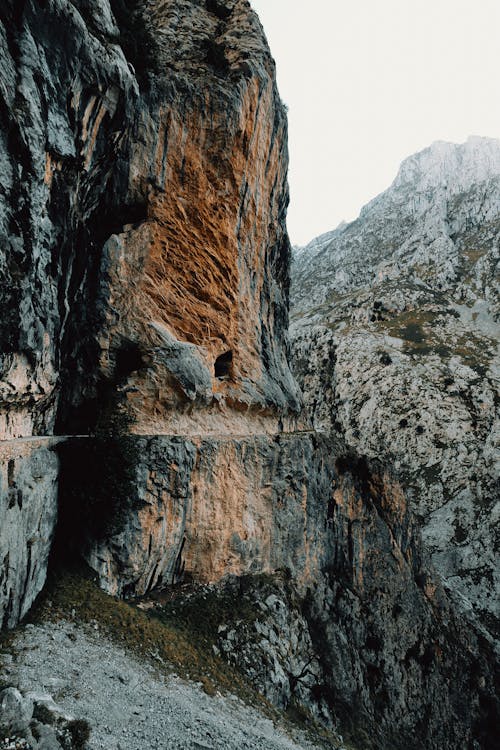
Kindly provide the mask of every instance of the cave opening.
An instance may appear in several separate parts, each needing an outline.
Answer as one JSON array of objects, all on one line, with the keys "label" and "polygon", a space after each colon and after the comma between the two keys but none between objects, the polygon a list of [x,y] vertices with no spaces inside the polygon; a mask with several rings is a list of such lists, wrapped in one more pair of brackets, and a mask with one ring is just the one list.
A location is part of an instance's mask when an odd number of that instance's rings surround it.
[{"label": "cave opening", "polygon": [[231,350],[230,350],[218,356],[214,364],[215,376],[216,378],[221,379],[229,378],[231,375],[233,359],[233,354]]},{"label": "cave opening", "polygon": [[131,341],[127,341],[117,350],[115,357],[115,369],[114,374],[117,379],[124,379],[132,373],[143,368],[143,358],[140,346],[136,343]]}]

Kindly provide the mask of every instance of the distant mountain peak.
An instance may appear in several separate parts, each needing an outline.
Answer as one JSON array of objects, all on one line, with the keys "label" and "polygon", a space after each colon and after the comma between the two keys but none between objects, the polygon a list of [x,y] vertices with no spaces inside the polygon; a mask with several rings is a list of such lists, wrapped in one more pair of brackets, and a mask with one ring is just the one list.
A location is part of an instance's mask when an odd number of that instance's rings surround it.
[{"label": "distant mountain peak", "polygon": [[[470,135],[464,143],[456,143],[440,140],[436,140],[427,147],[404,159],[392,184],[384,191],[372,199],[361,208],[358,219],[363,219],[374,210],[379,211],[381,206],[396,199],[398,203],[407,199],[405,191],[410,190],[414,193],[422,193],[430,191],[445,190],[451,195],[466,192],[472,187],[492,179],[500,179],[500,139],[482,136]],[[318,254],[344,231],[349,229],[355,223],[342,221],[336,228],[318,236],[302,247],[294,247],[294,256],[310,259]]]},{"label": "distant mountain peak", "polygon": [[435,141],[428,147],[404,160],[390,189],[397,188],[412,183],[419,189],[426,189],[444,186],[459,190],[467,189],[472,184],[481,182],[492,177],[500,176],[500,139],[476,136],[470,136],[465,143],[459,144],[443,141]]},{"label": "distant mountain peak", "polygon": [[500,216],[500,139],[472,136],[461,144],[438,141],[404,160],[395,179],[389,188],[364,206],[357,219],[315,239],[304,248],[295,252],[292,277],[292,313],[316,309],[337,295],[383,283],[390,279],[425,285],[437,292],[460,286],[466,271],[468,253],[490,256],[496,246]]},{"label": "distant mountain peak", "polygon": [[339,231],[320,237],[294,259],[291,277],[291,334],[295,371],[303,391],[307,412],[315,429],[336,433],[351,454],[378,460],[406,489],[409,505],[420,518],[424,542],[436,568],[460,608],[493,640],[500,634],[500,577],[496,560],[494,509],[500,498],[497,475],[491,468],[497,460],[500,417],[498,397],[500,314],[500,140],[473,136],[461,145],[438,141],[404,161],[392,186],[364,207],[358,219]]}]

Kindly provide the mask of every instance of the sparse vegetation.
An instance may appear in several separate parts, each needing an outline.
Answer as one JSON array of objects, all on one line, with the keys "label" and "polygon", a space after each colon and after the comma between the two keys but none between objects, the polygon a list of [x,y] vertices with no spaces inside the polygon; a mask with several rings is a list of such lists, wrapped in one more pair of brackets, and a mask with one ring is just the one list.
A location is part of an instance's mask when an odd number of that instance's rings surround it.
[{"label": "sparse vegetation", "polygon": [[494,351],[494,342],[468,331],[461,329],[453,335],[445,325],[445,321],[448,316],[456,317],[456,311],[452,309],[429,309],[406,311],[388,320],[376,322],[377,328],[392,336],[404,340],[403,352],[410,355],[429,356],[435,355],[447,360],[454,356],[459,356],[466,365],[477,371],[479,376],[484,377],[488,366],[488,362]]},{"label": "sparse vegetation", "polygon": [[[216,624],[215,606],[223,601],[218,597],[206,602],[202,608],[199,598],[196,605],[189,603],[184,611],[178,618],[171,611],[157,617],[156,611],[151,615],[135,606],[110,596],[101,591],[85,571],[74,569],[53,571],[50,575],[45,591],[32,613],[32,620],[36,622],[51,619],[74,619],[83,624],[97,625],[114,641],[153,663],[158,669],[168,672],[175,670],[179,675],[201,683],[207,693],[214,694],[218,690],[236,693],[244,700],[274,715],[273,709],[237,671],[212,653],[210,636],[204,634],[203,627]],[[228,599],[225,606],[230,607]]]},{"label": "sparse vegetation", "polygon": [[[255,707],[274,721],[292,724],[311,733],[311,739],[330,748],[337,748],[329,732],[315,723],[312,717],[297,705],[286,717],[272,706],[237,668],[215,654],[212,648],[217,639],[219,625],[223,622],[236,625],[239,621],[252,622],[259,615],[254,602],[246,593],[253,586],[258,586],[264,597],[275,590],[276,580],[272,575],[250,576],[232,581],[226,588],[201,586],[172,589],[147,600],[147,611],[140,608],[144,602],[127,603],[106,594],[94,583],[90,571],[76,567],[71,570],[61,569],[51,571],[45,590],[32,611],[30,618],[33,623],[62,620],[75,621],[81,625],[96,629],[129,651],[152,664],[160,673],[169,674],[174,672],[181,677],[197,682],[210,696],[218,692],[235,694],[247,704]],[[86,722],[77,722],[60,728],[71,733],[74,748],[83,749],[88,738]],[[0,649],[16,636],[12,633],[0,636]],[[286,584],[286,576],[280,576],[280,580]]]},{"label": "sparse vegetation", "polygon": [[464,250],[463,254],[471,264],[475,264],[479,259],[485,255],[486,251],[485,249],[468,249]]},{"label": "sparse vegetation", "polygon": [[32,718],[44,724],[53,725],[56,721],[56,717],[44,703],[39,703],[35,705]]},{"label": "sparse vegetation", "polygon": [[85,750],[91,733],[91,728],[88,722],[82,719],[76,719],[68,722],[65,726],[65,730],[69,736],[70,742],[67,746],[67,750]]}]

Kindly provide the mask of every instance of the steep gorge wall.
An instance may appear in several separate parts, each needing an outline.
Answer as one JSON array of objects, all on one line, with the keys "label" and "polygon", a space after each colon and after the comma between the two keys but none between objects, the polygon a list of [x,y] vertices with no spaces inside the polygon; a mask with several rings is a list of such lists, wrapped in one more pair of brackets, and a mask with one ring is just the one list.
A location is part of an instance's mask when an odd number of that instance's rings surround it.
[{"label": "steep gorge wall", "polygon": [[[286,580],[283,588],[271,586],[271,602],[265,622],[256,626],[237,616],[231,627],[222,621],[218,649],[246,671],[270,700],[285,708],[294,700],[328,724],[333,724],[366,750],[485,749],[495,748],[496,697],[495,656],[492,646],[457,615],[433,571],[403,489],[385,468],[348,454],[344,446],[312,433],[220,439],[134,436],[127,444],[127,457],[136,456],[127,506],[120,495],[112,510],[103,501],[110,496],[91,479],[91,465],[82,461],[81,451],[68,444],[77,465],[69,472],[72,482],[63,540],[83,534],[75,546],[82,547],[102,586],[113,594],[129,595],[145,593],[151,586],[182,582],[213,583],[232,577],[235,608],[239,591],[264,573],[272,580]],[[203,590],[191,616],[202,619],[214,609]],[[259,623],[270,592],[263,596],[257,584],[253,604]],[[183,603],[174,601],[176,613]]]},{"label": "steep gorge wall", "polygon": [[58,460],[54,451],[57,440],[35,439],[27,441],[12,441],[0,442],[0,479],[1,483],[0,504],[0,622],[3,627],[14,626],[29,610],[37,593],[42,589],[45,579],[48,561],[52,545],[57,514]]},{"label": "steep gorge wall", "polygon": [[373,747],[474,748],[489,747],[492,683],[489,646],[463,629],[434,581],[400,486],[380,467],[365,466],[343,448],[306,431],[287,433],[299,409],[300,396],[287,364],[289,242],[285,231],[287,150],[286,118],[276,90],[273,63],[258,20],[246,0],[157,0],[153,2],[32,0],[4,3],[0,12],[2,55],[0,89],[1,351],[2,480],[0,506],[0,623],[11,627],[24,615],[42,587],[59,511],[58,547],[82,554],[108,591],[123,595],[142,594],[155,585],[191,577],[200,582],[278,570],[291,579],[322,669],[309,697],[342,722],[353,712],[373,736]]},{"label": "steep gorge wall", "polygon": [[291,316],[294,371],[303,389],[305,409],[317,430],[340,433],[353,452],[379,460],[397,474],[413,512],[420,517],[424,539],[434,565],[459,608],[497,642],[500,634],[500,577],[498,533],[500,506],[500,463],[499,336],[500,140],[472,136],[465,144],[437,143],[404,161],[393,184],[361,210],[359,218],[312,242],[308,248],[297,252],[292,268]]},{"label": "steep gorge wall", "polygon": [[[2,439],[12,441],[38,436],[48,439],[54,434],[120,433],[181,434],[276,432],[279,417],[298,408],[298,392],[287,365],[286,345],[289,242],[285,231],[287,149],[285,116],[276,89],[273,63],[259,23],[247,2],[207,3],[197,2],[127,3],[45,1],[4,4],[1,16],[2,69],[1,73],[2,237],[0,428]],[[7,593],[11,571],[26,582],[28,606],[38,591],[44,576],[32,576],[25,545],[16,562],[11,538],[2,533],[3,586]],[[4,595],[0,609],[5,622],[12,624],[26,609]],[[53,522],[56,516],[56,484],[44,498]],[[9,512],[9,484],[4,481],[1,501]],[[53,532],[44,532],[48,545]]]}]

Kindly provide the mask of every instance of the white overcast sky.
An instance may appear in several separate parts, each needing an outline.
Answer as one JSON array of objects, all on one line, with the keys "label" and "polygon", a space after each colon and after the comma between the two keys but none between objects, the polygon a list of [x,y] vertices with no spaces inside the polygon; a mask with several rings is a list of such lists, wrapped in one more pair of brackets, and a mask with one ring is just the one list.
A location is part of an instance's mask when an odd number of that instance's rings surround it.
[{"label": "white overcast sky", "polygon": [[276,62],[280,95],[289,108],[289,132],[291,201],[288,223],[292,244],[303,244],[345,220],[354,220],[362,206],[391,184],[402,159],[440,139],[461,143],[470,135],[500,137],[500,0],[251,0],[264,26]]}]

